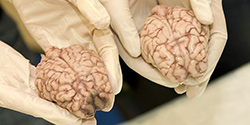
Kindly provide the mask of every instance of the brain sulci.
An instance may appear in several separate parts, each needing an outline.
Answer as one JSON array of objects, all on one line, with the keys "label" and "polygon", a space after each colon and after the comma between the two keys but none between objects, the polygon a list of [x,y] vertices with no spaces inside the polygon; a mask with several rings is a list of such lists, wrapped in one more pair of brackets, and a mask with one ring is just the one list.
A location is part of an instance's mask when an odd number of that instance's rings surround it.
[{"label": "brain sulci", "polygon": [[207,67],[207,55],[208,47],[209,31],[209,27],[200,23],[195,17],[194,13],[189,9],[182,7],[178,6],[174,7],[167,7],[162,5],[158,5],[153,8],[150,16],[146,20],[144,24],[140,33],[140,37],[142,56],[146,62],[150,63],[155,67],[170,81],[177,84],[181,84],[190,76],[195,78],[200,76],[206,71]]},{"label": "brain sulci", "polygon": [[102,60],[93,50],[89,50],[80,45],[73,45],[68,47],[59,49],[59,48],[53,46],[46,50],[39,63],[36,70],[36,76],[35,85],[38,91],[39,96],[47,100],[55,103],[63,108],[67,109],[71,113],[76,116],[83,119],[88,119],[93,118],[96,111],[100,110],[107,111],[111,108],[113,101],[113,94],[111,84],[110,84],[105,66]]}]

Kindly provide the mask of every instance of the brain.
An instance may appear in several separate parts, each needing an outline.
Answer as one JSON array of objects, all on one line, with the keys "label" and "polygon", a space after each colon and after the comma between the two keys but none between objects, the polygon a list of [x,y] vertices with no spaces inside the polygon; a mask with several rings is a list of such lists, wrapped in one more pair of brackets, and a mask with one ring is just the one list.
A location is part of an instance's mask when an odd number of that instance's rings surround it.
[{"label": "brain", "polygon": [[69,47],[60,49],[56,47],[51,47],[45,52],[46,56],[42,55],[41,62],[37,65],[35,85],[37,87],[38,93],[40,97],[53,102],[66,109],[70,112],[76,116],[80,118],[85,119],[93,118],[96,111],[99,110],[109,110],[112,104],[113,100],[113,95],[112,90],[104,64],[100,57],[92,50],[88,50],[79,45],[74,45]]},{"label": "brain", "polygon": [[192,11],[188,9],[181,7],[175,7],[157,6],[152,9],[152,13],[146,20],[144,24],[140,34],[141,38],[141,43],[142,55],[145,61],[151,64],[155,67],[169,80],[174,83],[182,83],[190,76],[195,78],[201,76],[203,72],[207,69],[207,55],[208,47],[209,31],[209,27],[200,23],[195,17]]}]

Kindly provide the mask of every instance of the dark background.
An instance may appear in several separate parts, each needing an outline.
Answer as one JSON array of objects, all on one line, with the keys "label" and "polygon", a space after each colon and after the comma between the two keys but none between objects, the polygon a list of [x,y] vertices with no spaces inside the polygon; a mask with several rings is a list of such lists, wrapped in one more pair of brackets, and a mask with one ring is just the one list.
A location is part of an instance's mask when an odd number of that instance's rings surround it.
[{"label": "dark background", "polygon": [[[180,96],[185,96],[176,94],[173,89],[170,89],[151,82],[144,78],[139,75],[127,67],[125,63],[121,59],[121,65],[123,73],[124,80],[124,84],[121,93],[116,96],[115,106],[111,111],[107,113],[101,112],[97,112],[96,117],[98,121],[98,124],[102,124],[107,125],[115,124],[131,119],[152,109],[164,103],[166,103]],[[223,5],[227,23],[228,35],[228,40],[226,46],[219,62],[212,76],[211,81],[233,70],[250,61],[250,16],[250,0],[224,0]],[[0,40],[5,41],[14,48],[27,58],[30,59],[30,62],[35,65],[39,62],[39,54],[31,52],[25,45],[18,31],[14,22],[0,9]],[[48,125],[51,124],[42,119],[34,117],[10,110],[2,108],[0,108],[0,125]]]}]

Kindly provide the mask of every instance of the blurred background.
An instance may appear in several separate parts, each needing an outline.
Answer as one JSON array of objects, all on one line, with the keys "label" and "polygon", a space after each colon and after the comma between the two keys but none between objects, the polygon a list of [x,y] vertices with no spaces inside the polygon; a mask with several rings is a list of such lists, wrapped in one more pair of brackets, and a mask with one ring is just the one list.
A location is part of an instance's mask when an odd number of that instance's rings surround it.
[{"label": "blurred background", "polygon": [[[151,82],[148,80],[142,77],[127,67],[125,63],[120,59],[123,74],[124,78],[124,84],[121,93],[117,95],[114,107],[110,112],[96,112],[96,117],[99,125],[109,125],[116,124],[128,121],[155,109],[156,108],[163,105],[169,104],[174,100],[179,98],[185,96],[176,94],[173,89],[167,88]],[[223,3],[224,10],[227,23],[228,35],[228,40],[223,53],[217,66],[212,76],[210,84],[208,86],[212,85],[213,81],[238,68],[250,61],[250,23],[250,0],[224,0]],[[39,53],[35,53],[28,48],[20,34],[15,23],[5,11],[0,7],[0,40],[4,41],[18,51],[25,57],[30,60],[31,63],[35,65],[39,62],[40,57]],[[25,114],[2,108],[0,108],[0,125],[49,125],[52,124],[42,119],[33,117]],[[250,100],[250,94],[249,97]]]}]

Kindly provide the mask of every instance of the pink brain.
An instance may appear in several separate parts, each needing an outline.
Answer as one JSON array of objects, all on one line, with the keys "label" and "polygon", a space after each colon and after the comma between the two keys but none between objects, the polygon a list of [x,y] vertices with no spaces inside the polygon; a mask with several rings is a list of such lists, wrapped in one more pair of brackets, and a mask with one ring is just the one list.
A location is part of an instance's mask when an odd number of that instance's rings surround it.
[{"label": "pink brain", "polygon": [[37,77],[35,81],[36,86],[40,97],[50,101],[54,102],[60,106],[67,109],[71,113],[80,118],[87,119],[92,118],[97,110],[109,110],[112,104],[113,100],[113,95],[112,90],[105,67],[104,63],[101,59],[94,51],[85,49],[79,45],[74,45],[69,47],[60,49],[53,47],[49,48],[46,52],[46,56],[42,56],[41,62],[38,64],[36,72]]},{"label": "pink brain", "polygon": [[146,62],[151,63],[155,67],[168,79],[172,82],[177,83],[181,83],[186,80],[188,76],[196,77],[201,76],[203,72],[207,69],[207,55],[208,47],[209,31],[209,27],[202,24],[196,19],[192,11],[188,9],[181,7],[173,7],[157,6],[152,9],[152,13],[146,20],[144,24],[140,34],[141,38],[141,43],[142,55]]}]

